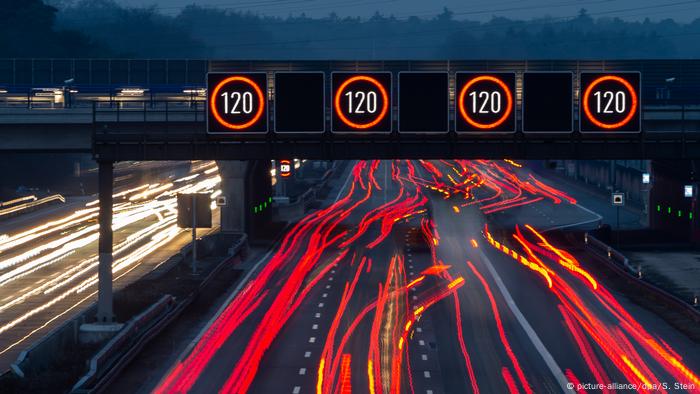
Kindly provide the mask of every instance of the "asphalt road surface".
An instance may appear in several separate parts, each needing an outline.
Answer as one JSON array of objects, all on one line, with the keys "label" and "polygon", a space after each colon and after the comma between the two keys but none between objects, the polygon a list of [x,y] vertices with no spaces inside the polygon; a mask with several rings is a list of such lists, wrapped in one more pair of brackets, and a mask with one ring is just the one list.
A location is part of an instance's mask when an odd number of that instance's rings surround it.
[{"label": "asphalt road surface", "polygon": [[514,161],[375,161],[357,163],[335,199],[297,223],[271,255],[261,260],[232,294],[218,316],[212,320],[160,382],[156,392],[295,393],[445,393],[674,392],[699,390],[700,346],[680,334],[656,316],[628,302],[623,295],[612,292],[587,271],[587,261],[557,246],[548,230],[596,225],[601,218],[549,181],[535,177]]}]

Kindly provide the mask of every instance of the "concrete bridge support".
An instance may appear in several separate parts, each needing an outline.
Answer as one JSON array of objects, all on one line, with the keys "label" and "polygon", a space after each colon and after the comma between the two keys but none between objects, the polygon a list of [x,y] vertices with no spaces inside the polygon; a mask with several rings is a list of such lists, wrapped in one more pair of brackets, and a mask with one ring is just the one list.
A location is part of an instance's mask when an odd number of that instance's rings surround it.
[{"label": "concrete bridge support", "polygon": [[226,197],[227,205],[221,209],[221,231],[225,233],[246,233],[250,236],[255,236],[265,232],[265,226],[271,221],[271,212],[272,192],[269,160],[259,160],[243,161],[223,160],[217,162],[222,180],[222,195]]},{"label": "concrete bridge support", "polygon": [[98,171],[99,214],[98,216],[99,226],[98,257],[99,261],[98,268],[98,290],[97,323],[108,324],[114,322],[113,305],[113,291],[112,274],[113,252],[113,235],[112,226],[113,204],[113,162],[100,161]]},{"label": "concrete bridge support", "polygon": [[245,177],[248,166],[248,162],[242,161],[218,161],[217,163],[222,180],[221,184],[222,194],[226,199],[226,204],[221,210],[221,232],[228,233],[246,233],[245,202],[245,194],[246,186]]}]

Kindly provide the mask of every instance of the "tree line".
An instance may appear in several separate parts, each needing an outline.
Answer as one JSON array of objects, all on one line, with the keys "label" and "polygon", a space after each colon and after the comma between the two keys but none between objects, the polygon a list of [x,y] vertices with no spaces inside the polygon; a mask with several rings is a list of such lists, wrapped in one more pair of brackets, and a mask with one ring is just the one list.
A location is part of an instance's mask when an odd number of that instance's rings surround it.
[{"label": "tree line", "polygon": [[689,23],[679,23],[671,19],[632,21],[593,15],[582,9],[577,15],[565,18],[544,17],[530,20],[519,20],[495,17],[486,22],[457,19],[449,9],[432,18],[399,18],[377,14],[370,18],[341,17],[332,13],[324,18],[311,18],[303,15],[284,18],[191,5],[172,15],[162,14],[156,7],[134,8],[122,6],[112,0],[55,0],[49,5],[40,0],[0,0],[0,50],[3,57],[95,57],[281,59],[417,59],[563,59],[696,58],[700,56],[700,17]]}]

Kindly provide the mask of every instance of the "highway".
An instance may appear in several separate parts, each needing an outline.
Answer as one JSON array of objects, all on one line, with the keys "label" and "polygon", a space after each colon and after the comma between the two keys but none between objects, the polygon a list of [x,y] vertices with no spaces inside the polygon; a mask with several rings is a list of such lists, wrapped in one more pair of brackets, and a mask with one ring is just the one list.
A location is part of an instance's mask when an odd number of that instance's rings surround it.
[{"label": "highway", "polygon": [[656,316],[626,300],[624,296],[611,291],[587,269],[589,263],[572,251],[563,250],[548,229],[594,226],[601,218],[550,181],[533,176],[522,164],[512,161],[360,161],[353,167],[346,182],[325,207],[294,224],[274,250],[255,265],[197,339],[163,377],[154,392],[293,393],[439,393],[662,392],[697,391],[700,387],[700,346],[679,333]]},{"label": "highway", "polygon": [[[16,358],[19,353],[51,330],[78,313],[96,299],[97,275],[98,206],[96,196],[70,199],[66,204],[42,209],[3,222],[0,228],[0,368],[6,369]],[[115,288],[121,288],[156,268],[191,240],[190,233],[177,227],[176,194],[180,192],[212,192],[215,198],[220,180],[215,162],[193,162],[190,168],[182,171],[171,163],[164,169],[152,168],[151,164],[128,163],[124,168],[117,168],[117,175],[130,169],[131,173],[117,178],[118,186],[114,195],[114,258],[113,271]],[[158,172],[162,179],[145,182],[135,175],[134,168]]]}]

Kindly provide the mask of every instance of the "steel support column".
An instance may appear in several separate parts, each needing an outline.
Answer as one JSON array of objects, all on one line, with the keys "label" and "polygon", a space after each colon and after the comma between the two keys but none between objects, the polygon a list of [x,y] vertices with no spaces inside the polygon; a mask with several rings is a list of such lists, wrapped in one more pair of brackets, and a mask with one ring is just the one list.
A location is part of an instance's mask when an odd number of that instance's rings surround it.
[{"label": "steel support column", "polygon": [[99,213],[98,219],[99,223],[99,244],[98,248],[99,256],[98,279],[98,298],[97,319],[98,323],[111,323],[114,321],[113,306],[113,286],[112,279],[113,245],[112,216],[113,212],[113,162],[109,161],[98,161],[99,168],[98,173]]}]

